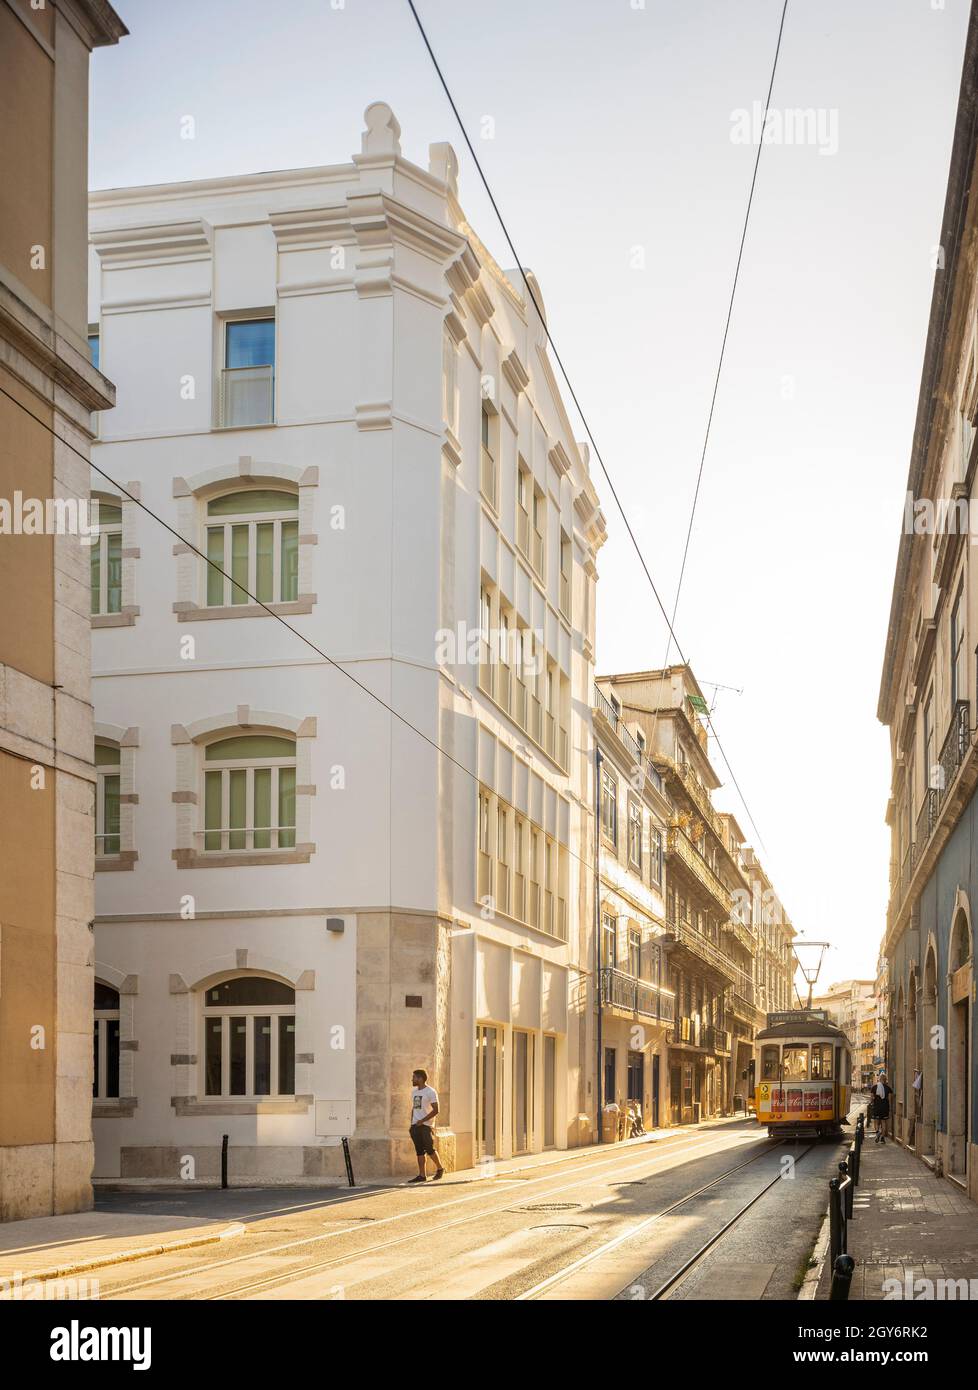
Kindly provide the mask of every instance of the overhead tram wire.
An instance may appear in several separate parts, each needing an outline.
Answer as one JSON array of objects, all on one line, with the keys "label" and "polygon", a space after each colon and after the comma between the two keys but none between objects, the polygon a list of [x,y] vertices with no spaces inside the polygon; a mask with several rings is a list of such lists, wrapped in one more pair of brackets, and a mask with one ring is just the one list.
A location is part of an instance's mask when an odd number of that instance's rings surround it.
[{"label": "overhead tram wire", "polygon": [[[443,90],[454,116],[511,254],[523,279],[525,290],[538,316],[549,346],[583,425],[589,441],[614,500],[659,609],[666,623],[670,638],[670,645],[674,643],[683,665],[688,663],[674,630],[674,626],[663,603],[631,524],[597,444],[572,382],[555,343],[522,261],[519,255],[451,91],[430,42],[413,0],[406,0]],[[711,717],[707,714],[707,721],[725,765],[747,815],[763,848],[763,839],[716,730]],[[788,0],[784,0],[774,65],[768,92],[769,104],[784,26]],[[755,185],[762,141],[759,145],[748,205],[748,218]],[[746,231],[746,218],[737,263],[738,276]],[[733,299],[732,295],[727,322],[728,330]],[[678,605],[679,593],[678,588],[674,610]],[[702,477],[703,462],[701,458],[700,473]],[[703,458],[705,458],[706,446],[704,442]],[[689,547],[689,534],[685,547]],[[697,496],[699,489],[699,477],[697,483]],[[714,403],[716,396],[716,385],[714,391]],[[727,334],[725,330],[724,348]],[[713,412],[711,404],[710,420]]]},{"label": "overhead tram wire", "polygon": [[[767,120],[780,52],[789,0],[784,0],[765,104],[764,113],[735,267],[711,398],[673,608],[671,621],[668,626],[668,634],[663,669],[667,668],[691,541],[720,381],[755,191]],[[728,771],[757,834],[761,848],[765,849],[763,839],[751,814],[716,731],[712,718],[713,710],[706,711],[706,719]],[[659,712],[658,706],[653,721],[653,735]]]},{"label": "overhead tram wire", "polygon": [[[406,728],[417,735],[437,753],[481,787],[481,781],[477,774],[460,762],[436,741],[352,674],[343,664],[332,657],[267,604],[230,576],[218,564],[115,479],[96,464],[51,425],[38,416],[0,384],[0,393],[20,408],[30,418],[38,424],[126,498],[132,502],[220,575],[296,636],[329,665],[345,676],[348,680]],[[570,856],[590,874],[594,874],[596,866],[575,852],[569,844],[564,847]]]}]

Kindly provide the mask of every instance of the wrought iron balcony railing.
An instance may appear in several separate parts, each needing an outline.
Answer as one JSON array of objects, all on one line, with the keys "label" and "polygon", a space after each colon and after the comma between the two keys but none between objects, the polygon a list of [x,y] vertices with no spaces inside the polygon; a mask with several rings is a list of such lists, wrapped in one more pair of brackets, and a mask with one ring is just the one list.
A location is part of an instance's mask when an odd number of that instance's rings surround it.
[{"label": "wrought iron balcony railing", "polygon": [[970,725],[970,706],[968,700],[957,700],[937,764],[925,769],[926,777],[935,784],[926,788],[922,804],[912,825],[913,837],[905,851],[891,901],[889,915],[891,922],[907,896],[914,873],[940,820],[946,801],[963,763],[972,745],[972,733]]},{"label": "wrought iron balcony railing", "polygon": [[644,1017],[670,1022],[675,1018],[675,1002],[672,993],[662,989],[654,983],[641,980],[613,967],[602,967],[600,971],[600,996],[601,1003]]},{"label": "wrought iron balcony railing", "polygon": [[719,878],[679,826],[673,826],[668,829],[667,849],[681,860],[722,908],[725,915],[729,916],[731,905],[731,898],[730,894]]}]

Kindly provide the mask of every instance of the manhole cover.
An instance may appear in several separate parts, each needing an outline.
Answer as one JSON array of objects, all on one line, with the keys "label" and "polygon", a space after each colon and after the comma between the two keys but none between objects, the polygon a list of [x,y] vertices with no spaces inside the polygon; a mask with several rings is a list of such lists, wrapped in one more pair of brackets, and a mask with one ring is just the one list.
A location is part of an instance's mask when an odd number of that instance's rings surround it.
[{"label": "manhole cover", "polygon": [[555,1223],[532,1226],[530,1229],[536,1231],[550,1231],[554,1232],[569,1231],[586,1231],[590,1229],[587,1225],[581,1224],[567,1223],[561,1224]]},{"label": "manhole cover", "polygon": [[544,1203],[527,1205],[513,1210],[521,1212],[555,1212],[575,1210],[580,1208],[582,1203],[570,1202],[568,1203]]}]

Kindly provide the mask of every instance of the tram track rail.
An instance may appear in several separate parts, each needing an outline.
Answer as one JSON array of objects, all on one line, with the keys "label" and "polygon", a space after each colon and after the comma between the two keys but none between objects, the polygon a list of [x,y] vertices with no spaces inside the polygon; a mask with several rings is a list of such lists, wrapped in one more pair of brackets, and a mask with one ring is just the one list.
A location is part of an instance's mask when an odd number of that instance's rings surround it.
[{"label": "tram track rail", "polygon": [[[674,1213],[692,1201],[708,1192],[726,1179],[764,1157],[776,1148],[782,1147],[790,1141],[785,1139],[770,1143],[765,1151],[720,1175],[658,1212],[650,1215],[635,1226],[520,1294],[515,1301],[530,1301],[538,1299],[549,1290],[596,1263],[600,1259],[644,1232],[656,1222]],[[780,1171],[697,1249],[697,1251],[651,1293],[646,1296],[649,1302],[663,1300],[701,1263],[712,1249],[743,1217],[762,1198],[783,1179]],[[794,1161],[799,1161],[816,1146],[811,1143]]]},{"label": "tram track rail", "polygon": [[[430,1218],[447,1209],[490,1198],[494,1187],[479,1185],[479,1190],[463,1197],[429,1202],[412,1210],[379,1217],[368,1224],[360,1216],[355,1224],[333,1231],[325,1231],[206,1263],[130,1281],[102,1290],[101,1301],[110,1301],[223,1269],[229,1269],[313,1245],[357,1235],[404,1221],[418,1220],[424,1223],[419,1230],[256,1279],[202,1296],[174,1291],[174,1300],[203,1297],[203,1301],[223,1301],[261,1290],[275,1288],[324,1270],[344,1265],[415,1240],[430,1239],[441,1231],[455,1230],[507,1213],[516,1197],[521,1203],[530,1192],[534,1203],[540,1203],[593,1181],[610,1184],[620,1178],[629,1179],[678,1166],[675,1161],[718,1155],[740,1146],[735,1142],[714,1147],[716,1135],[663,1149],[639,1147],[627,1154],[608,1155],[590,1162],[573,1174],[548,1174],[534,1178],[499,1176],[499,1200],[450,1221],[431,1222]],[[397,1191],[387,1188],[332,1201],[333,1207]],[[765,1145],[762,1151],[751,1158],[750,1163],[770,1151],[770,1140],[752,1139],[746,1142]]]}]

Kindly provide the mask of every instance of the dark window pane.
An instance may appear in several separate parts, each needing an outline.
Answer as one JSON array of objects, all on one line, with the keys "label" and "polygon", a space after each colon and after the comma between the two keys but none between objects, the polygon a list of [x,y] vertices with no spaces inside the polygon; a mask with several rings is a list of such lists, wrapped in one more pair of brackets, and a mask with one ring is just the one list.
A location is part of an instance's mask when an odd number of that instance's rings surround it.
[{"label": "dark window pane", "polygon": [[293,1095],[295,1091],[295,1017],[280,1016],[278,1020],[279,1030],[279,1040],[278,1093],[284,1095]]},{"label": "dark window pane", "polygon": [[221,1095],[222,1058],[222,1042],[223,1020],[218,1018],[205,1019],[205,1095]]},{"label": "dark window pane", "polygon": [[262,320],[228,322],[226,326],[226,366],[230,368],[274,365],[275,324],[273,319]]},{"label": "dark window pane", "polygon": [[253,1044],[254,1058],[254,1095],[269,1095],[271,1080],[271,1018],[267,1016],[255,1016],[252,1021],[254,1032]]},{"label": "dark window pane", "polygon": [[120,1001],[118,991],[96,979],[94,993],[94,1010],[111,1010],[119,1008]]},{"label": "dark window pane", "polygon": [[118,1097],[119,1091],[120,1024],[118,1020],[109,1020],[106,1026],[107,1030],[106,1057],[106,1097]]},{"label": "dark window pane", "polygon": [[248,1094],[246,1066],[247,1044],[247,1019],[239,1016],[229,1018],[230,1038],[229,1095],[243,1095]]},{"label": "dark window pane", "polygon": [[97,1098],[98,1092],[100,1050],[99,1046],[101,1023],[97,1019],[94,1025],[94,1060],[93,1083],[93,1096]]},{"label": "dark window pane", "polygon": [[291,1004],[295,1002],[294,988],[275,980],[254,976],[235,978],[209,988],[206,993],[205,1007],[275,1004]]}]

